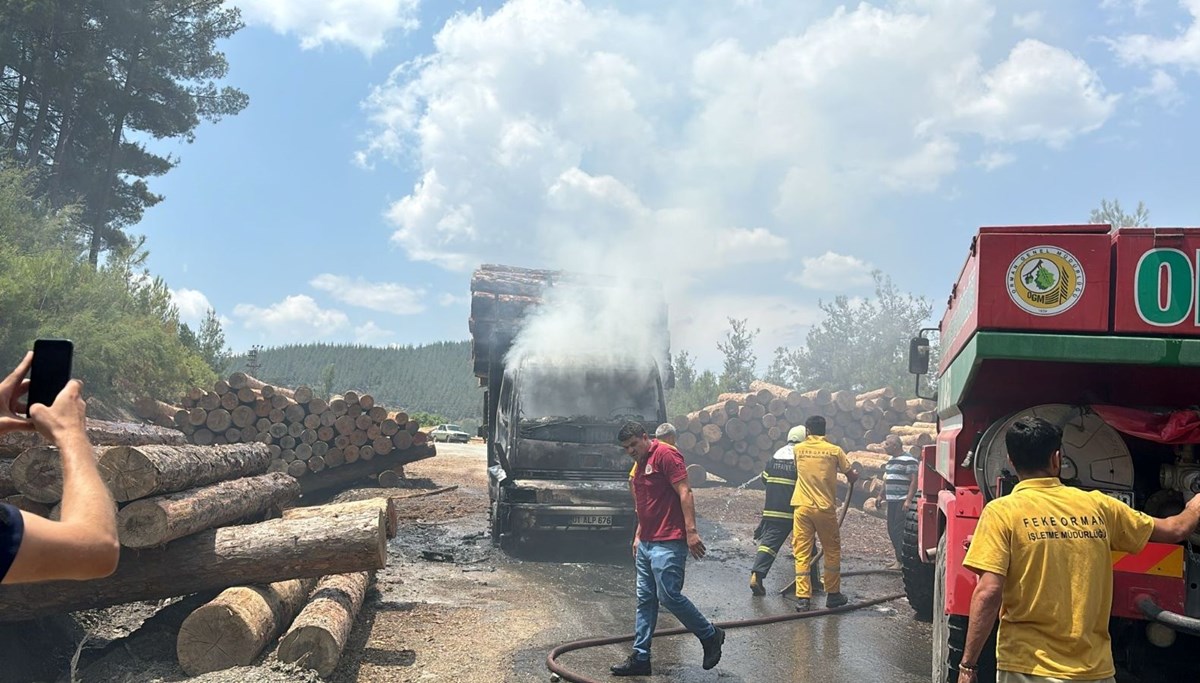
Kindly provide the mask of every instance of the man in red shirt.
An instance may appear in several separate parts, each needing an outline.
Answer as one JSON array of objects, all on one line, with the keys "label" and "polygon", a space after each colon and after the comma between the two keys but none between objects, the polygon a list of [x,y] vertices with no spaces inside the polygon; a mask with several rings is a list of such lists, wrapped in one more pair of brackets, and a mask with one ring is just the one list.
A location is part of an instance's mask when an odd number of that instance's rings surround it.
[{"label": "man in red shirt", "polygon": [[697,532],[693,497],[682,455],[672,446],[650,438],[640,422],[626,422],[618,433],[618,441],[636,464],[632,482],[638,524],[633,543],[637,581],[636,585],[637,603],[633,652],[624,662],[609,669],[616,676],[651,676],[650,649],[660,604],[666,607],[685,627],[699,638],[703,649],[703,670],[711,669],[719,663],[725,632],[706,619],[688,598],[682,594],[686,560],[689,553],[698,560],[704,556],[706,549]]}]

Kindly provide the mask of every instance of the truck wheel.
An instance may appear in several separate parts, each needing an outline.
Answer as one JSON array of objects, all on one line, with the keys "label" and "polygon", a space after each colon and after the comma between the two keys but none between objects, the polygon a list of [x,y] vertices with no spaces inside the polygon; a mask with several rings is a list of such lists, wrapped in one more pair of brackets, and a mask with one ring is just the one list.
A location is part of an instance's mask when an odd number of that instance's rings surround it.
[{"label": "truck wheel", "polygon": [[[945,614],[946,558],[946,537],[944,533],[939,541],[934,581],[933,602],[934,610],[932,636],[932,659],[933,683],[957,683],[959,674],[958,665],[961,660],[966,640],[969,618],[961,615],[949,615]],[[978,672],[977,679],[979,683],[996,683],[995,649],[996,645],[996,630],[994,626],[980,653],[977,665]]]},{"label": "truck wheel", "polygon": [[914,503],[906,513],[903,544],[901,551],[903,580],[906,596],[918,620],[929,621],[933,612],[934,566],[921,560],[918,547],[917,524],[917,507]]}]

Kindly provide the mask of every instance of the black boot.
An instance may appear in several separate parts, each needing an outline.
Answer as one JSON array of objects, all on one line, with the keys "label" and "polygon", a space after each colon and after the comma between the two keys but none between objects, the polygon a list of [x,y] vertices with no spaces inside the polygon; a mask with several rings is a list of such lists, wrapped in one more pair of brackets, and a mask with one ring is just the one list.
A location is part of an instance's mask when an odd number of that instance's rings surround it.
[{"label": "black boot", "polygon": [[848,603],[848,599],[842,592],[837,592],[828,594],[826,600],[826,608],[835,608],[843,606]]},{"label": "black boot", "polygon": [[703,659],[702,668],[705,670],[713,669],[719,662],[722,654],[722,646],[725,639],[725,632],[720,628],[714,626],[715,630],[714,634],[706,639],[702,639],[701,642],[703,649]]},{"label": "black boot", "polygon": [[647,676],[652,675],[652,670],[651,663],[649,659],[644,660],[636,658],[636,655],[632,654],[621,664],[611,666],[610,671],[612,675],[621,677],[628,676]]}]

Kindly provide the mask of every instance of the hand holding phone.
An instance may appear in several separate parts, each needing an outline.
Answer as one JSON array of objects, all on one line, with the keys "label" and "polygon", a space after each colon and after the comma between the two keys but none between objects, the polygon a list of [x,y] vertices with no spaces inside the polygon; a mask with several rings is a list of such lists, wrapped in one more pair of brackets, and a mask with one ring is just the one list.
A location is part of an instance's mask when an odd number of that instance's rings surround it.
[{"label": "hand holding phone", "polygon": [[29,417],[31,407],[35,404],[51,406],[70,380],[72,371],[73,345],[72,341],[61,339],[39,339],[35,341],[34,347],[26,413]]}]

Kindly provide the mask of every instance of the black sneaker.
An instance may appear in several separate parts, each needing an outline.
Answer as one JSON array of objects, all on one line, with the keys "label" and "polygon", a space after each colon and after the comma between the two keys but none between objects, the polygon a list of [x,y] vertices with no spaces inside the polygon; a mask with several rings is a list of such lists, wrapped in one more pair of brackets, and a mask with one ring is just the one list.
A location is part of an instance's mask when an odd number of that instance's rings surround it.
[{"label": "black sneaker", "polygon": [[707,639],[701,640],[703,651],[703,660],[702,667],[705,671],[713,668],[720,662],[722,651],[722,645],[725,639],[725,633],[723,629],[714,626],[715,630],[715,634]]},{"label": "black sneaker", "polygon": [[811,600],[808,598],[798,598],[796,602],[796,612],[807,612],[812,609],[811,604]]},{"label": "black sneaker", "polygon": [[623,663],[611,666],[610,671],[613,676],[623,677],[626,676],[647,676],[652,675],[651,661],[648,659],[639,659],[632,653]]},{"label": "black sneaker", "polygon": [[843,606],[849,602],[847,598],[841,591],[836,593],[831,593],[827,595],[826,604],[826,608],[835,608]]}]

